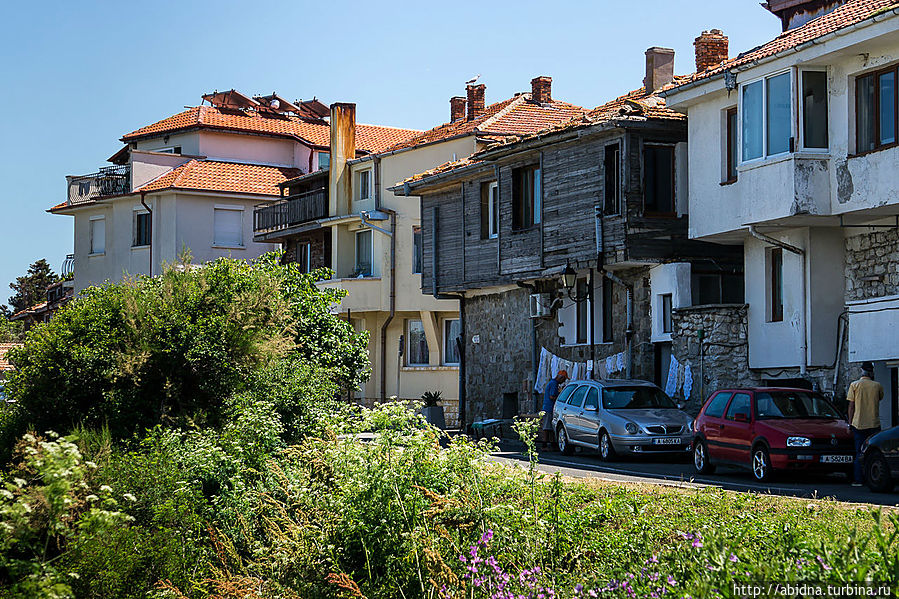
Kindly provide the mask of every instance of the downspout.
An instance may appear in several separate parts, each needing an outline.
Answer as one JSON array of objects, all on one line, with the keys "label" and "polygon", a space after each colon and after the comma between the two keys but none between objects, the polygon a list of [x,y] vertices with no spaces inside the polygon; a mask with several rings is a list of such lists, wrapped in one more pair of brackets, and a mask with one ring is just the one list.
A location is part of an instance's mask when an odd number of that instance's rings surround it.
[{"label": "downspout", "polygon": [[153,277],[153,239],[154,231],[153,212],[152,210],[145,201],[145,191],[140,191],[140,201],[143,207],[146,209],[150,216],[150,234],[148,250],[149,256],[149,276]]},{"label": "downspout", "polygon": [[[381,326],[380,331],[380,398],[383,403],[387,397],[386,388],[387,354],[387,330],[395,316],[396,306],[396,212],[390,209],[381,208],[380,173],[380,157],[374,156],[373,180],[375,206],[376,210],[387,212],[390,216],[390,278],[389,301],[389,314]],[[398,399],[400,390],[398,382],[396,391]],[[383,232],[383,230],[368,223],[371,227]],[[398,372],[401,365],[397,364]],[[399,374],[397,379],[399,383]]]},{"label": "downspout", "polygon": [[807,298],[806,269],[806,252],[802,249],[761,233],[756,230],[754,225],[750,225],[748,229],[751,236],[762,241],[780,248],[800,256],[801,268],[801,299],[800,322],[800,330],[802,331],[800,349],[801,356],[800,363],[800,374],[804,376],[807,372],[808,360],[808,345],[807,308],[806,304]]}]

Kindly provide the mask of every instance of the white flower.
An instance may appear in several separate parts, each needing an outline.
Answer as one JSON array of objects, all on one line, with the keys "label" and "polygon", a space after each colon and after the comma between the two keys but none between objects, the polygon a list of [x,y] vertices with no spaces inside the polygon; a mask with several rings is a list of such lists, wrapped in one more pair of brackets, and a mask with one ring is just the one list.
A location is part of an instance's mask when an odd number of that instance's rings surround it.
[{"label": "white flower", "polygon": [[13,499],[14,495],[9,491],[5,489],[0,489],[0,496],[1,496],[7,499]]},{"label": "white flower", "polygon": [[93,469],[97,469],[97,464],[92,461],[85,461],[84,464],[87,467]]},{"label": "white flower", "polygon": [[13,481],[16,485],[16,486],[20,488],[24,487],[27,483],[27,481],[21,478],[14,478]]},{"label": "white flower", "polygon": [[97,501],[99,498],[99,497],[93,494],[86,496],[86,501],[91,502]]},{"label": "white flower", "polygon": [[130,493],[126,493],[122,496],[127,500],[132,502],[136,501],[136,497],[132,494]]},{"label": "white flower", "polygon": [[101,485],[100,490],[102,492],[112,492],[112,488],[110,486],[106,485]]}]

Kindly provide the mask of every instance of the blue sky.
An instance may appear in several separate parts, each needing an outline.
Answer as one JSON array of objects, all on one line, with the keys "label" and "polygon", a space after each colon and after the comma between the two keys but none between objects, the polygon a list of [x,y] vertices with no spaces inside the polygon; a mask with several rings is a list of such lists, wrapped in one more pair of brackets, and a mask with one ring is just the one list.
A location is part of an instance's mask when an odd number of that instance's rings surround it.
[{"label": "blue sky", "polygon": [[529,80],[538,75],[553,76],[553,97],[590,108],[641,85],[645,49],[654,45],[675,48],[677,73],[693,72],[693,40],[703,29],[720,28],[730,38],[731,55],[762,43],[780,33],[779,21],[753,0],[530,1],[376,2],[254,2],[210,1],[100,2],[84,1],[9,2],[0,23],[0,83],[5,105],[0,114],[0,208],[0,304],[12,293],[6,286],[33,261],[45,256],[57,272],[72,243],[72,217],[46,214],[45,209],[65,199],[65,175],[93,173],[119,148],[121,135],[198,103],[203,92],[234,88],[249,94],[276,92],[284,97],[356,102],[360,122],[426,129],[448,120],[450,96],[464,94],[464,82],[479,73],[490,103],[529,89]]}]

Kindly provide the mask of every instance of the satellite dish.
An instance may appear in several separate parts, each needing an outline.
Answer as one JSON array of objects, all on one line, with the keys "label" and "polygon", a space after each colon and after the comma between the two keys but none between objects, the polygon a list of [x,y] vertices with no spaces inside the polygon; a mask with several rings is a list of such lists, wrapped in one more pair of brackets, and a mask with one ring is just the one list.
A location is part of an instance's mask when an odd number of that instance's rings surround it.
[{"label": "satellite dish", "polygon": [[280,103],[278,99],[273,98],[270,102],[270,107],[275,110],[278,110],[280,107]]}]

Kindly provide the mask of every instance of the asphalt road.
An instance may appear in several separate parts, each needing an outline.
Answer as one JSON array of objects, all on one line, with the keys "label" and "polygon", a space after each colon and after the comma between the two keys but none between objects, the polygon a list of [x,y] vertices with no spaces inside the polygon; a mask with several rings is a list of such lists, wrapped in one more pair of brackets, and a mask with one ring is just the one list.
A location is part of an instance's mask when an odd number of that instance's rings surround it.
[{"label": "asphalt road", "polygon": [[[770,483],[764,484],[756,483],[749,472],[734,468],[718,467],[713,475],[697,475],[690,456],[674,457],[654,456],[650,459],[618,458],[616,462],[602,463],[594,452],[582,452],[579,448],[573,456],[564,456],[557,452],[542,452],[539,456],[539,470],[550,473],[560,472],[564,475],[575,477],[590,477],[613,481],[696,487],[713,486],[736,492],[764,493],[807,498],[833,498],[837,501],[892,506],[899,506],[899,486],[896,492],[885,494],[872,493],[865,487],[852,487],[849,480],[842,474],[825,475],[791,472],[780,476]],[[502,462],[527,466],[527,459],[519,443],[501,443],[499,451],[493,454],[493,458]]]}]

